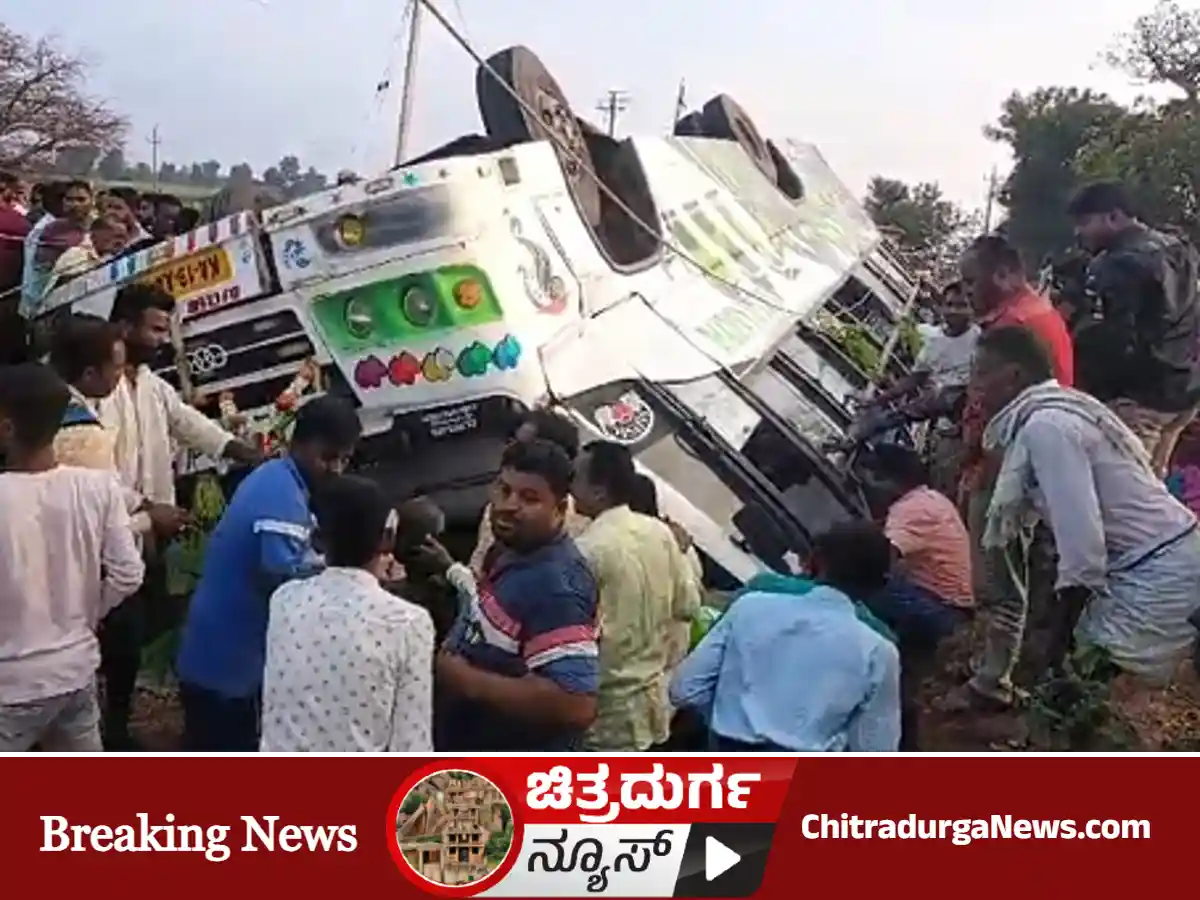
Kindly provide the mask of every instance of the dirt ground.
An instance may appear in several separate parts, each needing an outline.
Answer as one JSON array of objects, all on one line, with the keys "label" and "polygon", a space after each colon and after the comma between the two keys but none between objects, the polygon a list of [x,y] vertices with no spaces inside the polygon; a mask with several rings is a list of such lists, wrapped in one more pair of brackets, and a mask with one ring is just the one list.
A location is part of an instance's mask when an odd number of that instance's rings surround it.
[{"label": "dirt ground", "polygon": [[[956,658],[923,685],[919,736],[922,751],[963,752],[1025,752],[1060,748],[1043,738],[1032,724],[1027,710],[1000,714],[973,712],[969,714],[946,714],[936,708],[936,700],[964,678],[966,670],[964,661]],[[1200,680],[1190,666],[1183,666],[1174,684],[1165,689],[1148,690],[1119,685],[1114,688],[1111,706],[1117,711],[1117,726],[1132,738],[1113,744],[1109,749],[1157,751],[1200,752]],[[171,688],[146,685],[139,688],[135,706],[133,733],[147,751],[166,752],[180,750],[183,716],[177,693]]]}]

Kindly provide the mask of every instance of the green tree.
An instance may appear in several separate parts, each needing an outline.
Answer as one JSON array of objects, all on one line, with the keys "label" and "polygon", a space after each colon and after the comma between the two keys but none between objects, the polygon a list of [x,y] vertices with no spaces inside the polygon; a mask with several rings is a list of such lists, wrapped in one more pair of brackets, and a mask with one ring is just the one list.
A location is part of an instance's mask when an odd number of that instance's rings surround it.
[{"label": "green tree", "polygon": [[1129,192],[1139,215],[1151,224],[1182,229],[1196,242],[1200,239],[1200,119],[1174,103],[1156,107],[1145,105],[1123,118],[1115,128],[1098,135],[1081,151],[1074,163],[1077,174],[1085,180],[1110,180],[1120,182]]},{"label": "green tree", "polygon": [[1046,87],[1028,94],[1014,93],[1004,102],[999,120],[984,131],[989,139],[1009,146],[1015,162],[999,193],[999,200],[1007,209],[1006,232],[1030,265],[1037,265],[1046,254],[1058,254],[1073,245],[1072,227],[1064,209],[1082,181],[1074,162],[1101,134],[1120,125],[1129,112],[1105,95],[1075,88]]},{"label": "green tree", "polygon": [[910,266],[929,273],[936,279],[944,278],[957,260],[957,248],[971,220],[958,205],[946,198],[938,184],[926,182],[909,185],[899,180],[877,176],[870,181],[864,204],[874,223],[894,237],[899,251]]},{"label": "green tree", "polygon": [[100,160],[96,168],[99,175],[110,182],[127,177],[127,164],[121,147],[115,147],[106,153]]},{"label": "green tree", "polygon": [[1185,103],[1194,108],[1200,106],[1200,9],[1186,9],[1173,0],[1161,0],[1151,12],[1138,17],[1127,32],[1120,34],[1105,55],[1107,63],[1144,83],[1169,85],[1183,93]]},{"label": "green tree", "polygon": [[425,800],[424,795],[416,792],[411,792],[405,799],[400,810],[407,815],[412,815],[421,805]]}]

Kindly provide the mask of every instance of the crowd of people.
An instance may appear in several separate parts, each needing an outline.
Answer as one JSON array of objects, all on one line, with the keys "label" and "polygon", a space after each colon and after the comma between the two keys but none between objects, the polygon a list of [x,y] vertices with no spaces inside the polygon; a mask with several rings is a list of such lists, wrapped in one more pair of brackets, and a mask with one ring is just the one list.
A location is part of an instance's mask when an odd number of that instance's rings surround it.
[{"label": "crowd of people", "polygon": [[[924,449],[863,439],[853,466],[870,514],[816,536],[802,570],[763,571],[725,601],[724,614],[696,641],[692,626],[707,601],[703,560],[684,529],[660,515],[656,489],[624,444],[581,440],[573,421],[550,407],[527,412],[504,451],[472,554],[458,562],[444,546],[445,515],[428,497],[395,505],[376,482],[347,471],[362,433],[357,411],[343,398],[323,394],[299,406],[286,454],[269,460],[186,403],[146,365],[168,341],[173,298],[152,284],[121,287],[109,320],[76,314],[56,323],[47,361],[0,368],[0,510],[0,751],[133,749],[129,722],[142,645],[166,608],[162,549],[191,524],[175,498],[174,450],[181,446],[249,467],[208,540],[202,570],[182,621],[175,671],[184,708],[184,748],[193,751],[674,751],[886,751],[919,749],[917,691],[946,640],[983,618],[971,679],[938,701],[951,714],[1018,705],[1022,682],[1062,670],[1081,647],[1102,649],[1117,671],[1155,683],[1168,681],[1195,640],[1200,599],[1200,538],[1196,517],[1164,479],[1200,403],[1200,327],[1195,250],[1136,221],[1119,188],[1102,184],[1085,190],[1068,211],[1091,255],[1086,293],[1048,297],[1030,285],[1016,250],[999,234],[978,238],[963,256],[960,281],[941,290],[940,327],[930,335],[911,375],[873,397],[872,429],[928,420]],[[61,231],[82,226],[83,193],[72,185]]]},{"label": "crowd of people", "polygon": [[142,193],[125,186],[98,191],[86,180],[47,181],[31,185],[13,173],[0,172],[0,299],[5,341],[1,362],[14,363],[26,357],[26,330],[18,326],[34,318],[47,294],[68,281],[114,259],[195,228],[199,218],[197,211],[185,207],[176,195],[153,192]]}]

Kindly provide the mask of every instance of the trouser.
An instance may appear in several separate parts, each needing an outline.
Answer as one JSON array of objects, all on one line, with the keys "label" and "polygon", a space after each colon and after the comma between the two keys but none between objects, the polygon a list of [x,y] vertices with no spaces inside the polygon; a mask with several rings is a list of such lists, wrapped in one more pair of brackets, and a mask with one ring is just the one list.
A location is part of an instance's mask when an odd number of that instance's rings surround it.
[{"label": "trouser", "polygon": [[100,752],[104,749],[100,737],[98,705],[94,683],[85,688],[50,698],[16,704],[0,704],[0,752],[26,752],[37,746],[45,752]]},{"label": "trouser", "polygon": [[184,683],[179,687],[184,710],[184,749],[189,752],[257,752],[259,747],[260,702],[258,697],[244,698],[230,698],[201,687]]},{"label": "trouser", "polygon": [[931,428],[927,442],[926,453],[931,487],[940,492],[952,500],[957,501],[961,473],[964,444],[960,433],[946,433],[935,423]]},{"label": "trouser", "polygon": [[[1051,533],[1039,523],[1027,548],[1014,543],[1007,548],[984,548],[981,543],[986,527],[986,514],[992,490],[990,485],[969,497],[968,523],[972,544],[975,591],[980,610],[986,618],[983,649],[969,685],[978,693],[1004,703],[1012,702],[1014,679],[1031,684],[1049,665],[1050,643],[1053,636],[1053,611],[1057,564]],[[1013,578],[1013,568],[1025,583],[1024,591]]]},{"label": "trouser", "polygon": [[969,620],[969,611],[952,606],[931,593],[905,579],[896,577],[882,590],[863,599],[866,607],[897,635],[901,665],[900,691],[901,707],[901,737],[900,750],[910,752],[918,750],[919,694],[920,686],[933,669],[938,644]]},{"label": "trouser", "polygon": [[1109,403],[1110,407],[1142,442],[1150,456],[1154,471],[1161,477],[1165,478],[1175,448],[1183,432],[1197,414],[1197,406],[1180,412],[1166,412],[1150,409],[1124,397]]},{"label": "trouser", "polygon": [[768,753],[791,753],[796,752],[780,746],[768,743],[750,743],[722,736],[714,732],[711,735],[711,749],[716,752],[729,753],[745,753],[749,752]]},{"label": "trouser", "polygon": [[104,681],[104,706],[103,729],[108,749],[122,749],[129,741],[129,725],[138,674],[141,667],[143,647],[154,637],[166,630],[172,623],[167,621],[171,611],[166,596],[166,571],[160,557],[152,555],[147,561],[146,574],[141,588],[111,611],[102,622],[98,634],[101,652],[100,672]]}]

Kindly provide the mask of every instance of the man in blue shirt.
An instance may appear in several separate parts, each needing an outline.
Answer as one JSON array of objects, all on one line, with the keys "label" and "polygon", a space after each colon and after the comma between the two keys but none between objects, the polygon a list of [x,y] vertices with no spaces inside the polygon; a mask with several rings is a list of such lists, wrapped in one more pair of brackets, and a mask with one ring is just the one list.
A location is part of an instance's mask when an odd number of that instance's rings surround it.
[{"label": "man in blue shirt", "polygon": [[597,596],[595,583],[582,556],[564,529],[573,464],[561,447],[544,440],[510,444],[502,458],[500,472],[493,486],[489,516],[496,543],[484,559],[484,575],[470,605],[455,623],[437,660],[436,675],[444,699],[437,740],[439,751],[566,751],[575,749],[595,718],[599,671],[596,635]]},{"label": "man in blue shirt", "polygon": [[812,566],[820,585],[800,597],[783,593],[750,593],[740,597],[675,671],[669,691],[672,704],[706,712],[715,749],[721,752],[897,751],[900,738],[899,656],[894,644],[858,618],[853,598],[868,595],[885,585],[891,562],[891,546],[879,528],[868,522],[841,523],[815,541]]},{"label": "man in blue shirt", "polygon": [[323,480],[340,473],[353,453],[362,429],[356,411],[347,400],[326,395],[303,404],[297,414],[287,457],[262,464],[240,484],[208,541],[201,577],[190,603],[176,663],[185,715],[185,748],[197,752],[254,751],[258,748],[259,700],[264,668],[269,596],[284,581],[313,574],[324,565],[312,545],[314,516],[310,499]]}]

